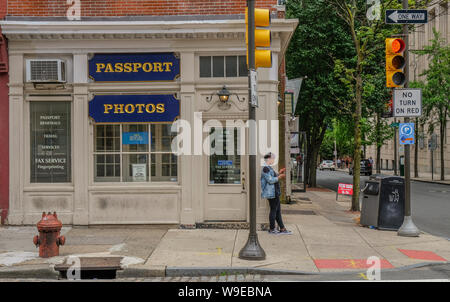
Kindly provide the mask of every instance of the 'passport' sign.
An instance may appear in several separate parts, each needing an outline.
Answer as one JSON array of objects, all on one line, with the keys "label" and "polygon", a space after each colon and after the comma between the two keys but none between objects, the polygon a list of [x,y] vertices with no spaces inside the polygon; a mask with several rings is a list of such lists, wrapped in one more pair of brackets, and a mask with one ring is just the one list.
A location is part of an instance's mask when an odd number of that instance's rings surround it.
[{"label": "'passport' sign", "polygon": [[95,54],[88,64],[89,76],[94,82],[114,82],[137,81],[174,81],[180,74],[180,61],[178,57],[175,53],[137,53],[133,54]]},{"label": "'passport' sign", "polygon": [[96,123],[152,123],[150,122],[169,123],[173,122],[180,116],[180,101],[173,95],[96,95],[89,103],[89,117],[93,119]]}]

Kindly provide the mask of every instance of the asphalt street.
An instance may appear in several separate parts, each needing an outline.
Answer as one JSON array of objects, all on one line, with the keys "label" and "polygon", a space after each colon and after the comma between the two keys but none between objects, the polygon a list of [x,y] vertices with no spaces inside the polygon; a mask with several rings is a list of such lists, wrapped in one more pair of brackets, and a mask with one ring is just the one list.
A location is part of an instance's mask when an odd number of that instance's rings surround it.
[{"label": "asphalt street", "polygon": [[[433,235],[443,237],[450,240],[450,185],[445,185],[430,183],[411,181],[411,204],[413,221],[419,229]],[[336,191],[339,182],[350,184],[354,182],[351,174],[339,171],[323,171],[317,170],[317,185]],[[361,175],[361,189],[364,185],[364,182],[370,177]]]}]

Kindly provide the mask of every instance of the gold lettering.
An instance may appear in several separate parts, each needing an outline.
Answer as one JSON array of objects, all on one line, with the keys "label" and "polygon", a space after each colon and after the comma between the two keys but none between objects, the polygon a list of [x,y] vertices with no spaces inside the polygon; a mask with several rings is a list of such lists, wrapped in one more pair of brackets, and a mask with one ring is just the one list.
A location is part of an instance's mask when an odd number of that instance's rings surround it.
[{"label": "gold lettering", "polygon": [[119,73],[123,72],[123,63],[116,63],[115,66],[115,72],[119,72]]},{"label": "gold lettering", "polygon": [[106,66],[106,68],[104,72],[114,72],[112,66],[111,62],[110,64],[109,62]]},{"label": "gold lettering", "polygon": [[109,111],[114,107],[110,104],[104,104],[105,111],[104,112],[105,114],[109,114]]},{"label": "gold lettering", "polygon": [[124,104],[114,104],[114,113],[124,113],[123,108],[124,110]]},{"label": "gold lettering", "polygon": [[165,107],[164,109],[165,105],[162,103],[160,103],[156,105],[157,111],[157,113],[164,113],[165,111]]},{"label": "gold lettering", "polygon": [[99,73],[102,71],[100,70],[105,68],[105,64],[101,63],[96,63],[97,68],[96,72]]},{"label": "gold lettering", "polygon": [[133,104],[127,104],[125,107],[126,114],[127,113],[133,113],[135,110],[135,108]]},{"label": "gold lettering", "polygon": [[162,65],[162,63],[158,62],[153,63],[154,67],[153,65],[154,72],[163,72]]},{"label": "gold lettering", "polygon": [[[153,113],[155,110],[155,105],[153,104],[148,104],[147,103],[146,108],[147,113]],[[150,105],[152,108],[152,110],[149,110]]]},{"label": "gold lettering", "polygon": [[148,63],[144,63],[143,66],[144,73],[145,72],[151,72],[152,70],[152,64],[147,62]]},{"label": "gold lettering", "polygon": [[125,63],[124,66],[124,71],[127,72],[131,72],[132,70],[132,68],[131,63]]},{"label": "gold lettering", "polygon": [[143,113],[143,109],[145,106],[145,104],[136,104],[137,105],[135,105],[137,109],[138,107],[138,113]]},{"label": "gold lettering", "polygon": [[140,63],[133,63],[133,69],[134,67],[133,72],[138,72],[138,69],[142,67],[142,64]]},{"label": "gold lettering", "polygon": [[166,72],[170,72],[171,71],[170,67],[174,64],[171,62],[164,62],[163,65],[165,66],[165,70]]}]

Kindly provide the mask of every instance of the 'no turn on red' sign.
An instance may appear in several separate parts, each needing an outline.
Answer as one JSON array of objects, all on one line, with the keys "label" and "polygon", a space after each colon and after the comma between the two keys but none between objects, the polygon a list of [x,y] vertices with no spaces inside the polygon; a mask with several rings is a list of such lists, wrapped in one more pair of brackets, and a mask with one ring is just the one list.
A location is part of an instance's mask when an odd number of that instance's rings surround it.
[{"label": "'no turn on red' sign", "polygon": [[410,88],[403,89],[394,89],[393,96],[393,117],[418,117],[422,115],[422,90],[417,88],[418,89]]}]

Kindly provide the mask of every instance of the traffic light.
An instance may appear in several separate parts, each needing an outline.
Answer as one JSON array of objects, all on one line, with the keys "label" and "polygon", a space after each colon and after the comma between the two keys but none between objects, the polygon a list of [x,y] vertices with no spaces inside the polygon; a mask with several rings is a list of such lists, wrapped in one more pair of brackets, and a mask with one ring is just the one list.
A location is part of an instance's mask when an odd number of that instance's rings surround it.
[{"label": "traffic light", "polygon": [[405,48],[405,43],[402,39],[398,38],[389,38],[385,40],[386,46],[386,87],[398,87],[402,86],[405,82],[406,78],[404,72],[403,74],[403,69],[405,65],[405,59],[403,55]]},{"label": "traffic light", "polygon": [[[254,31],[255,35],[255,68],[262,67],[266,67],[270,68],[272,65],[272,55],[270,50],[266,49],[258,49],[258,47],[262,47],[266,48],[270,47],[271,43],[271,34],[269,29],[261,29],[256,27],[270,27],[270,11],[267,9],[261,9],[255,8],[255,27]],[[249,65],[248,58],[248,9],[247,7],[245,12],[246,34],[247,56],[247,66]]]}]

